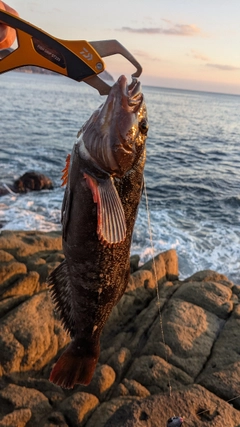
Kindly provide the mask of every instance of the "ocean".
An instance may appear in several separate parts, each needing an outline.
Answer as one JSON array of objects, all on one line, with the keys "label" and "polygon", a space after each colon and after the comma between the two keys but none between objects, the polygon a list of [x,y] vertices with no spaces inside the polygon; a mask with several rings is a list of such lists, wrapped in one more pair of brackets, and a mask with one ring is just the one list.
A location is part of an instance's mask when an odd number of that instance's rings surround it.
[{"label": "ocean", "polygon": [[[150,212],[154,254],[173,248],[177,250],[179,260],[180,278],[185,278],[197,271],[211,269],[226,275],[236,283],[240,285],[240,96],[179,90],[144,86],[143,90],[148,109],[150,126],[147,144],[147,157],[145,176]],[[0,220],[1,230],[40,230],[45,231],[60,230],[60,211],[64,191],[61,187],[61,171],[65,164],[66,155],[70,152],[79,129],[90,115],[104,100],[97,92],[83,83],[78,83],[57,75],[47,75],[10,72],[0,76],[0,183],[9,185],[22,174],[31,169],[47,175],[54,181],[54,191],[33,192],[23,195],[10,194],[0,198]],[[142,264],[153,255],[149,235],[145,196],[143,195],[135,228],[132,245],[132,254],[139,253]]]}]

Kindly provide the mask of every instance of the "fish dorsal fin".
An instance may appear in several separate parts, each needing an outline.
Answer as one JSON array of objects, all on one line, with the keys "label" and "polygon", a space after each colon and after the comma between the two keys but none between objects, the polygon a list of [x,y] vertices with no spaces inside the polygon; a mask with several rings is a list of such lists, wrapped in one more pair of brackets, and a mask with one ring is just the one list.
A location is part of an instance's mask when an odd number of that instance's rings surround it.
[{"label": "fish dorsal fin", "polygon": [[72,297],[71,292],[71,288],[70,277],[66,260],[64,260],[48,277],[47,281],[54,304],[56,310],[59,314],[65,330],[70,333],[71,337],[75,336],[76,331],[75,324],[73,317],[71,303]]},{"label": "fish dorsal fin", "polygon": [[71,156],[69,153],[66,158],[66,162],[65,167],[62,171],[63,174],[61,178],[62,179],[62,183],[61,186],[63,186],[67,184],[68,176],[68,172],[70,164],[70,160]]},{"label": "fish dorsal fin", "polygon": [[120,243],[126,239],[126,224],[125,215],[121,201],[112,178],[107,179],[103,181],[99,182],[86,173],[84,174],[88,187],[91,189],[94,201],[97,205],[97,233],[99,239],[104,246],[109,246]]}]

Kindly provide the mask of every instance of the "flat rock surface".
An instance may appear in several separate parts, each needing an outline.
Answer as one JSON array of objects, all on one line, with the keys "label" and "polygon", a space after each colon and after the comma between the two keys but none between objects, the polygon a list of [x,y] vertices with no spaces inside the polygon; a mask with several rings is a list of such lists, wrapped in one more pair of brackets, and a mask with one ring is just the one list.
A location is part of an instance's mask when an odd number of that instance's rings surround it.
[{"label": "flat rock surface", "polygon": [[[64,390],[48,381],[51,368],[70,339],[63,329],[55,313],[49,293],[46,287],[46,277],[64,258],[61,247],[61,233],[21,232],[3,231],[0,236],[0,427],[69,427],[131,427],[165,427],[168,419],[175,415],[183,416],[187,427],[240,427],[240,296],[239,287],[230,282],[227,277],[210,270],[199,272],[183,281],[178,281],[178,260],[175,250],[166,251],[139,268],[139,258],[135,255],[131,261],[131,276],[125,294],[113,310],[102,334],[100,358],[92,381],[88,387],[77,386],[72,390]],[[158,283],[159,301],[156,290],[156,279]]]}]

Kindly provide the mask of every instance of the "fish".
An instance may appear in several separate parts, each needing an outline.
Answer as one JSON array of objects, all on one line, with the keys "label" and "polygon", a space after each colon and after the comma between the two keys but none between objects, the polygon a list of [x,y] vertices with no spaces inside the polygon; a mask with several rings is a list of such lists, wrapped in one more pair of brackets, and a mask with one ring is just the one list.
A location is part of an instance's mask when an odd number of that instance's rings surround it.
[{"label": "fish", "polygon": [[169,418],[167,422],[167,427],[181,427],[183,422],[184,422],[184,419],[182,417],[178,416],[174,416],[170,418]]},{"label": "fish", "polygon": [[64,388],[73,388],[75,384],[88,385],[91,381],[100,353],[100,337],[104,326],[113,308],[123,295],[129,279],[130,269],[130,249],[133,231],[143,187],[143,174],[146,155],[146,141],[148,129],[148,120],[146,106],[139,81],[135,79],[128,85],[126,76],[122,75],[112,87],[106,100],[91,116],[79,131],[71,155],[67,157],[62,179],[66,186],[62,207],[62,240],[65,259],[49,276],[48,284],[55,307],[60,316],[64,327],[71,337],[71,342],[55,364],[50,375],[50,381]]}]

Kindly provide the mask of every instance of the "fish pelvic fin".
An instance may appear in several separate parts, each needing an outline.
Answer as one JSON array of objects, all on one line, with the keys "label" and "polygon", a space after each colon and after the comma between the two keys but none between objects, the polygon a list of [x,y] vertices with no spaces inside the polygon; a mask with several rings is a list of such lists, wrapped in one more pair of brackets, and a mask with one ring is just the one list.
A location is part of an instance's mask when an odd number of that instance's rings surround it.
[{"label": "fish pelvic fin", "polygon": [[64,388],[69,389],[73,388],[75,384],[87,385],[90,383],[94,373],[99,356],[100,350],[100,346],[99,342],[88,342],[82,339],[74,339],[60,357],[54,366],[51,372],[49,380],[55,384]]},{"label": "fish pelvic fin", "polygon": [[62,170],[62,174],[63,173],[61,178],[62,182],[61,187],[67,184],[68,178],[68,174],[70,163],[71,156],[69,153],[66,158],[66,163],[64,169]]},{"label": "fish pelvic fin", "polygon": [[76,335],[75,324],[71,304],[72,297],[71,292],[71,285],[69,272],[68,267],[66,260],[64,260],[58,266],[55,270],[54,269],[47,279],[47,283],[50,290],[50,293],[56,310],[59,314],[63,325],[65,330],[72,336]]},{"label": "fish pelvic fin", "polygon": [[112,178],[107,179],[99,183],[88,174],[84,173],[84,178],[93,195],[93,200],[97,205],[97,234],[99,239],[104,246],[109,246],[123,242],[126,237],[126,223],[125,214],[122,203]]}]

